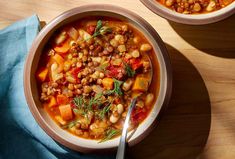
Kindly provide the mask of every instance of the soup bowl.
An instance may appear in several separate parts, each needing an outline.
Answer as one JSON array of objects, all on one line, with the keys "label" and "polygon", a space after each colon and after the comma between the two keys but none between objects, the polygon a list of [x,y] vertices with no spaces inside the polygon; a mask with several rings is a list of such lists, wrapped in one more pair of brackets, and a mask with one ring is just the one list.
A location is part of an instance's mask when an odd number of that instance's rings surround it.
[{"label": "soup bowl", "polygon": [[235,2],[233,2],[227,6],[216,11],[211,12],[207,13],[197,14],[185,14],[179,13],[168,8],[161,4],[155,0],[140,0],[142,3],[155,13],[164,18],[178,23],[194,25],[199,25],[208,24],[212,23],[217,22],[226,18],[234,14],[235,12]]},{"label": "soup bowl", "polygon": [[[42,129],[51,137],[59,143],[71,149],[82,152],[90,152],[104,150],[110,150],[116,148],[119,143],[119,137],[113,139],[105,142],[99,143],[95,140],[80,138],[62,129],[54,122],[43,108],[40,100],[35,74],[37,67],[39,64],[41,54],[43,49],[54,32],[66,24],[79,20],[79,19],[94,16],[102,16],[119,19],[127,22],[141,32],[148,40],[152,45],[155,53],[154,56],[158,59],[159,67],[160,85],[157,99],[154,103],[154,106],[146,119],[134,131],[128,133],[129,137],[128,142],[130,146],[134,145],[142,140],[146,136],[147,136],[156,124],[157,120],[169,101],[171,93],[172,78],[169,58],[163,42],[156,32],[144,19],[133,13],[125,9],[109,5],[88,5],[75,8],[65,12],[57,17],[45,26],[39,33],[33,43],[26,60],[24,71],[24,89],[26,98],[29,108],[35,119]],[[152,83],[156,82],[153,78]]]}]

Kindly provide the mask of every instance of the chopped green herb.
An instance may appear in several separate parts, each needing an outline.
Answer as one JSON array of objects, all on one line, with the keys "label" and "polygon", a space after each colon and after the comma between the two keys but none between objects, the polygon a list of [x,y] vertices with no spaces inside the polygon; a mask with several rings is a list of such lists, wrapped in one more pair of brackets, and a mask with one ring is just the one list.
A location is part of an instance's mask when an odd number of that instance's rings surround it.
[{"label": "chopped green herb", "polygon": [[109,102],[108,103],[105,107],[104,105],[103,109],[98,113],[99,118],[102,119],[103,119],[106,114],[107,113],[108,113],[110,109],[113,102],[113,100]]},{"label": "chopped green herb", "polygon": [[84,98],[81,96],[77,97],[76,96],[73,100],[73,104],[74,103],[76,107],[81,108],[83,106],[84,102]]},{"label": "chopped green herb", "polygon": [[105,137],[101,140],[98,142],[101,143],[111,139],[115,136],[120,133],[120,130],[112,129],[108,129],[106,132]]},{"label": "chopped green herb", "polygon": [[78,122],[79,121],[74,120],[76,121],[71,121],[71,122],[61,127],[64,129],[66,129],[74,127]]},{"label": "chopped green herb", "polygon": [[114,82],[114,89],[112,90],[107,91],[106,95],[107,93],[107,95],[114,94],[119,95],[123,95],[123,93],[121,89],[121,84],[122,86],[123,81],[115,80],[117,79],[113,78]]},{"label": "chopped green herb", "polygon": [[100,35],[104,35],[104,34],[112,32],[112,29],[110,27],[106,26],[102,26],[102,22],[103,21],[99,20],[98,19],[95,31],[93,35],[92,36],[93,38],[99,36]]},{"label": "chopped green herb", "polygon": [[134,77],[135,73],[135,72],[130,66],[130,65],[125,63],[125,70],[129,78],[130,77]]}]

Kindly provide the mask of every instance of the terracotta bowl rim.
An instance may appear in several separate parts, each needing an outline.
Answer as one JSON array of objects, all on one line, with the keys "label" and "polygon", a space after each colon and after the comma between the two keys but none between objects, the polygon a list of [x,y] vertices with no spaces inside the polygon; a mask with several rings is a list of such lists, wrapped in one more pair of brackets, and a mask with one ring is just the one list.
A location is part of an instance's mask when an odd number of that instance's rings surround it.
[{"label": "terracotta bowl rim", "polygon": [[99,5],[86,5],[74,8],[63,13],[54,19],[45,26],[40,32],[34,41],[27,57],[24,68],[24,91],[27,103],[29,108],[35,119],[41,128],[51,137],[59,143],[73,150],[87,153],[90,152],[96,152],[102,150],[113,150],[117,146],[103,148],[103,149],[88,148],[73,143],[60,137],[47,123],[40,114],[38,109],[35,103],[33,96],[36,96],[32,92],[31,83],[31,79],[33,75],[31,75],[31,71],[33,67],[33,61],[39,46],[39,45],[49,32],[51,30],[61,22],[64,21],[70,17],[86,12],[108,12],[116,14],[119,14],[128,19],[131,19],[138,24],[145,28],[148,32],[150,34],[154,37],[153,41],[157,43],[161,51],[161,55],[163,58],[166,70],[166,90],[164,96],[162,105],[160,111],[156,117],[153,123],[140,135],[135,139],[128,143],[131,147],[136,144],[145,138],[156,125],[156,121],[160,118],[162,113],[166,108],[169,102],[171,94],[172,88],[172,73],[171,66],[168,53],[163,41],[157,33],[149,23],[142,18],[136,14],[130,11],[123,8],[111,5],[105,4],[101,4]]},{"label": "terracotta bowl rim", "polygon": [[140,0],[145,6],[155,13],[164,18],[178,23],[193,25],[201,25],[213,23],[220,21],[234,14],[235,12],[235,1],[230,4],[227,6],[219,10],[213,12],[202,14],[193,15],[187,14],[189,15],[185,14],[178,13],[162,5],[158,2],[155,1],[157,0]]}]

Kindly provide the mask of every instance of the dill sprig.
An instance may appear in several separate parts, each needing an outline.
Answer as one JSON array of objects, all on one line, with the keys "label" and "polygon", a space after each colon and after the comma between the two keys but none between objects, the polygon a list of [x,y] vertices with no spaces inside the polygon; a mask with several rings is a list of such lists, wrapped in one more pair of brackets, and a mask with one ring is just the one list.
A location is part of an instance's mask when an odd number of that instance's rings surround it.
[{"label": "dill sprig", "polygon": [[108,129],[105,134],[104,138],[99,141],[99,143],[101,143],[111,139],[115,136],[119,134],[120,132],[120,130],[114,129]]},{"label": "dill sprig", "polygon": [[106,95],[107,93],[107,95],[114,94],[119,95],[123,95],[123,93],[121,89],[121,84],[122,86],[123,81],[115,80],[117,79],[113,78],[114,82],[114,89],[112,90],[107,91]]},{"label": "dill sprig", "polygon": [[103,26],[102,23],[102,21],[100,20],[98,20],[97,23],[94,34],[93,33],[92,38],[96,37],[100,35],[104,35],[104,34],[112,32],[112,29],[111,28],[107,26]]}]

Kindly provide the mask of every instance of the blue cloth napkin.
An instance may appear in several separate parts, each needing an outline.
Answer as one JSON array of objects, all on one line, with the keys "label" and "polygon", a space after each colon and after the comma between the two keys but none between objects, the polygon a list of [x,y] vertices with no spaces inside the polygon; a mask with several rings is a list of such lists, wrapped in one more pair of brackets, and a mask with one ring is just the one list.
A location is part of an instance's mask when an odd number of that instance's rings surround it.
[{"label": "blue cloth napkin", "polygon": [[0,31],[0,159],[54,159],[58,158],[60,159],[81,158],[85,159],[96,158],[114,158],[113,155],[104,156],[92,154],[83,154],[67,149],[60,145],[47,135],[38,125],[31,114],[29,110],[24,96],[23,87],[23,69],[26,56],[34,38],[35,38],[40,29],[40,24],[37,16],[34,15],[26,19],[18,22]]}]

